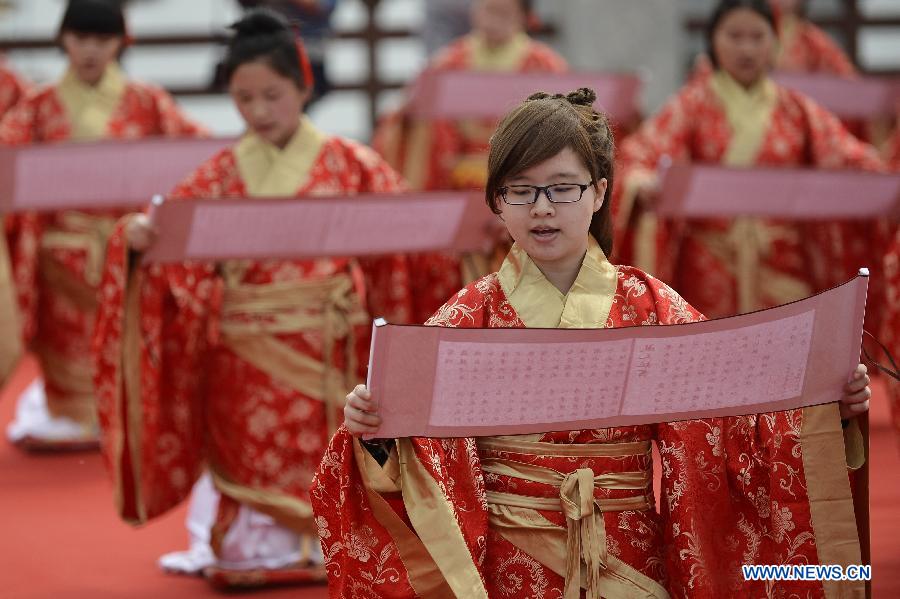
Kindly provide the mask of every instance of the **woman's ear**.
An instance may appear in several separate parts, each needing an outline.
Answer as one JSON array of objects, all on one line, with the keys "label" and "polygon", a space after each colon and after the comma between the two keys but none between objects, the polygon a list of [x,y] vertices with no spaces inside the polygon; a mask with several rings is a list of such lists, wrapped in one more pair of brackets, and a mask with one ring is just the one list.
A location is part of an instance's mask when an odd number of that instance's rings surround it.
[{"label": "woman's ear", "polygon": [[312,88],[308,87],[306,88],[299,89],[300,99],[301,113],[305,110],[307,104],[310,100],[313,94]]},{"label": "woman's ear", "polygon": [[603,205],[608,185],[608,180],[605,178],[601,178],[594,186],[596,191],[593,208],[594,212],[598,212]]}]

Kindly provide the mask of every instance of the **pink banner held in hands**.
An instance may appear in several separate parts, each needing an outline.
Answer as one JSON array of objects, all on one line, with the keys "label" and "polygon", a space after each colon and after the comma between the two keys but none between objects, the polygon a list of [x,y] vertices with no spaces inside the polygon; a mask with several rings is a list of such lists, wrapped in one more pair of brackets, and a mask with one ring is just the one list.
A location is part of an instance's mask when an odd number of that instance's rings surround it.
[{"label": "pink banner held in hands", "polygon": [[148,262],[179,262],[187,260],[216,260],[242,258],[292,258],[338,256],[355,256],[434,251],[480,251],[491,247],[497,236],[497,218],[486,206],[482,195],[465,192],[430,192],[426,193],[367,194],[327,197],[177,200],[164,203],[156,209],[155,220],[160,236],[143,259]]},{"label": "pink banner held in hands", "polygon": [[779,218],[795,220],[866,219],[900,215],[900,175],[846,171],[770,167],[738,168],[709,165],[677,164],[662,170],[661,193],[657,212],[663,216],[675,218],[730,218],[744,216]]},{"label": "pink banner held in hands", "polygon": [[75,209],[129,208],[145,205],[154,194],[166,192],[177,184],[197,166],[231,143],[232,139],[181,139],[155,138],[151,139],[53,144],[0,148],[0,212],[43,211]]},{"label": "pink banner held in hands", "polygon": [[368,383],[383,423],[370,438],[487,436],[612,427],[784,410],[837,401],[859,358],[868,276],[860,276],[841,286],[801,301],[745,315],[691,324],[610,329],[475,329],[385,325],[375,324]]},{"label": "pink banner held in hands", "polygon": [[774,79],[778,84],[806,95],[840,118],[870,120],[882,117],[894,118],[900,99],[900,81],[881,77],[863,77],[849,78],[817,73],[779,72],[774,75]]},{"label": "pink banner held in hands", "polygon": [[410,100],[410,111],[415,117],[433,119],[458,119],[475,118],[498,119],[536,92],[567,93],[583,87],[589,87],[597,93],[596,109],[606,113],[612,121],[628,122],[639,114],[639,97],[642,83],[637,76],[630,74],[587,72],[547,73],[506,73],[467,71],[427,71],[418,78],[412,89]]}]

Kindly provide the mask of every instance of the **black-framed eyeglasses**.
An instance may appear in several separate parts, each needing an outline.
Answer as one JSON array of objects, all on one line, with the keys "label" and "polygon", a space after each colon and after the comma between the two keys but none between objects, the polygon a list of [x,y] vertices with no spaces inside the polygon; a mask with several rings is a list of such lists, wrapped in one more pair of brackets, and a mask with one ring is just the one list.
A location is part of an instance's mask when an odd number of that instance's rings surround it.
[{"label": "black-framed eyeglasses", "polygon": [[542,191],[551,203],[574,203],[581,200],[585,191],[594,184],[593,180],[587,184],[567,183],[557,183],[545,186],[525,185],[513,185],[501,187],[498,192],[505,203],[511,205],[527,205],[535,203],[539,199],[539,195]]}]

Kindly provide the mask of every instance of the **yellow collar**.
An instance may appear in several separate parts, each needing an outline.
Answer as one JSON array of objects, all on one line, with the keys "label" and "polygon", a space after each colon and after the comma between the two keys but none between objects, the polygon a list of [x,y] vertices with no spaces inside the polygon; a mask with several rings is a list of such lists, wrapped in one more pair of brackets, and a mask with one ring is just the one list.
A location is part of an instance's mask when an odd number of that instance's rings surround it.
[{"label": "yellow collar", "polygon": [[292,197],[306,184],[311,169],[317,158],[326,139],[325,135],[316,128],[307,117],[303,116],[296,131],[284,149],[278,148],[251,131],[239,140],[234,149],[238,169],[249,196]]},{"label": "yellow collar", "polygon": [[127,80],[116,62],[112,62],[106,68],[99,82],[94,87],[81,81],[72,69],[68,70],[56,88],[70,123],[72,139],[83,141],[106,137],[109,123],[120,104],[127,85]]},{"label": "yellow collar", "polygon": [[594,328],[605,327],[613,301],[617,284],[616,268],[610,263],[593,237],[589,237],[589,245],[579,273],[571,289],[564,295],[547,279],[524,250],[518,244],[514,244],[498,272],[501,287],[510,303],[527,327],[532,328]]},{"label": "yellow collar", "polygon": [[722,104],[729,124],[732,130],[732,137],[723,163],[730,166],[749,166],[754,162],[765,139],[777,100],[777,89],[774,83],[769,77],[765,77],[749,89],[745,88],[723,70],[719,69],[710,80],[712,88]]},{"label": "yellow collar", "polygon": [[471,66],[474,70],[485,71],[515,71],[519,69],[526,58],[530,40],[529,36],[524,33],[517,34],[505,44],[496,48],[489,47],[480,35],[473,33],[468,36],[467,42],[471,59]]}]

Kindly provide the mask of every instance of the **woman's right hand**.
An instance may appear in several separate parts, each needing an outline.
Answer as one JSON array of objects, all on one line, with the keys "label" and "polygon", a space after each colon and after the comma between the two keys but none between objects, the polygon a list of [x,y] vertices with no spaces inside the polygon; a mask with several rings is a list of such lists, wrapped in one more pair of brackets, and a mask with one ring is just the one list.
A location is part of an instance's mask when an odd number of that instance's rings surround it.
[{"label": "woman's right hand", "polygon": [[345,425],[353,436],[377,432],[382,419],[377,415],[377,407],[371,399],[371,393],[365,385],[358,385],[351,393],[346,396],[346,403],[344,409]]},{"label": "woman's right hand", "polygon": [[128,245],[131,250],[138,252],[144,252],[150,248],[156,241],[158,233],[149,216],[143,213],[138,213],[128,220],[125,230],[125,234]]}]

